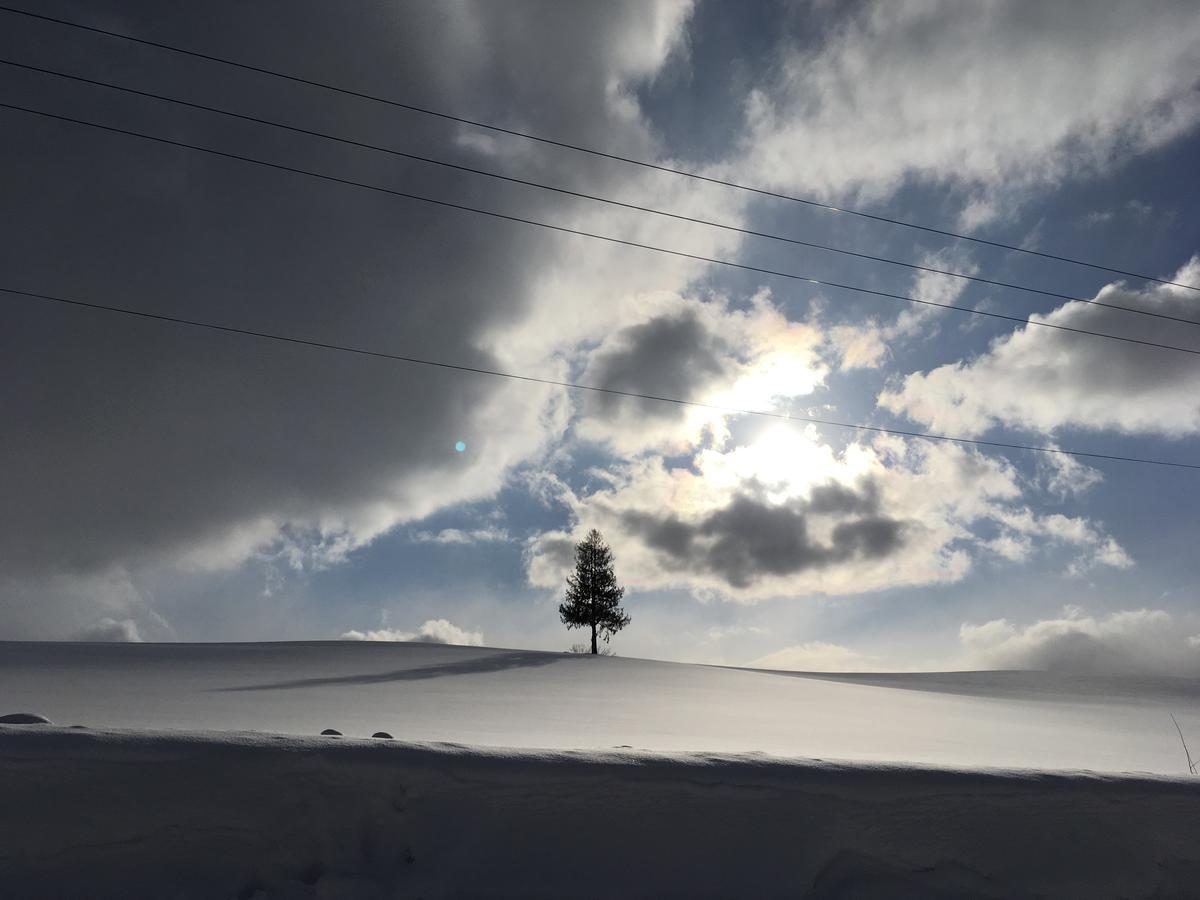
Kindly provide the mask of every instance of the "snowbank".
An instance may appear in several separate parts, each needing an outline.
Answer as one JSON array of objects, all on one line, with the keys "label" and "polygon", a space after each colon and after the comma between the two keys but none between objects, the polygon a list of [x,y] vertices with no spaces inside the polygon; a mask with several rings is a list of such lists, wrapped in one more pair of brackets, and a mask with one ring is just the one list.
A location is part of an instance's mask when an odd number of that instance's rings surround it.
[{"label": "snowbank", "polygon": [[1200,781],[1178,778],[937,768],[787,760],[752,754],[724,755],[507,751],[383,740],[248,734],[94,731],[27,724],[0,727],[0,882],[5,897],[176,898],[255,897],[691,898],[722,897],[1183,897],[1200,885]]}]

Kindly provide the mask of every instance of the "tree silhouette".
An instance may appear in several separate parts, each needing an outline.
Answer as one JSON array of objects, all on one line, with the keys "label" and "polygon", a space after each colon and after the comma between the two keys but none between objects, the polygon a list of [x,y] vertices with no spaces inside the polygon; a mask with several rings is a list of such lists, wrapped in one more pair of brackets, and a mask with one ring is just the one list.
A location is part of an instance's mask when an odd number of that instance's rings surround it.
[{"label": "tree silhouette", "polygon": [[597,635],[602,636],[606,644],[612,635],[630,623],[631,619],[619,605],[625,590],[618,585],[614,571],[612,554],[598,530],[592,529],[584,540],[576,545],[574,574],[568,577],[565,598],[559,607],[560,620],[570,628],[582,627],[591,629],[591,654],[597,654]]}]

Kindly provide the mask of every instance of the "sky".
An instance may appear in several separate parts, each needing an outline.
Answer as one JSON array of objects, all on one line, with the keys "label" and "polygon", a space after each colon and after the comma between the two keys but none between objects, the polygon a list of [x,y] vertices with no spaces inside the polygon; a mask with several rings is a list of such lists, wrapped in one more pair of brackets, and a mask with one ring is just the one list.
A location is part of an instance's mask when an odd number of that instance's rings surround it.
[{"label": "sky", "polygon": [[[1200,360],[1194,355],[1025,324],[1026,320],[1200,350],[1200,293],[669,174],[1,11],[0,58],[639,206],[1064,295],[1024,292],[628,210],[5,64],[1,102],[389,189],[704,257],[1016,318],[978,316],[548,230],[11,109],[0,109],[1,269],[8,288],[463,366],[794,417],[787,420],[621,397],[269,341],[0,293],[0,639],[191,641],[401,639],[562,650],[583,639],[556,616],[575,540],[597,527],[612,547],[632,624],[610,645],[620,656],[828,671],[1018,667],[1200,674],[1200,471],[946,443],[804,422],[805,417],[1113,455],[1200,464]],[[938,2],[535,2],[163,4],[45,1],[37,12],[657,165],[1200,287],[1200,13],[1191,2],[1137,4]]]}]

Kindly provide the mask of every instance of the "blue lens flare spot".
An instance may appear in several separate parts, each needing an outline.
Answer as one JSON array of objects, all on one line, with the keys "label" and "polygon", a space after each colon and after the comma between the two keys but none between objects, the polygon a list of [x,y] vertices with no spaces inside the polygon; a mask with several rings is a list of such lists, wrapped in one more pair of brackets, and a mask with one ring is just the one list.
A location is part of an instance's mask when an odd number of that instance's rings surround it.
[{"label": "blue lens flare spot", "polygon": [[456,451],[460,453],[464,452],[466,449],[466,443],[460,440],[456,442],[454,446]]}]

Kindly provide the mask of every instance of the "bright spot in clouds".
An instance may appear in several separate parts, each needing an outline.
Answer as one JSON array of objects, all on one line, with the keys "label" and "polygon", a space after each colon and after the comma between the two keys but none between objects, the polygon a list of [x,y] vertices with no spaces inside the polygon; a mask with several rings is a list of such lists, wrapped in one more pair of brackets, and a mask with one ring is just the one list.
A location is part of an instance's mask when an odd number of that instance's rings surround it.
[{"label": "bright spot in clouds", "polygon": [[455,450],[460,453],[464,452],[466,448],[466,443],[460,440],[455,443]]}]

